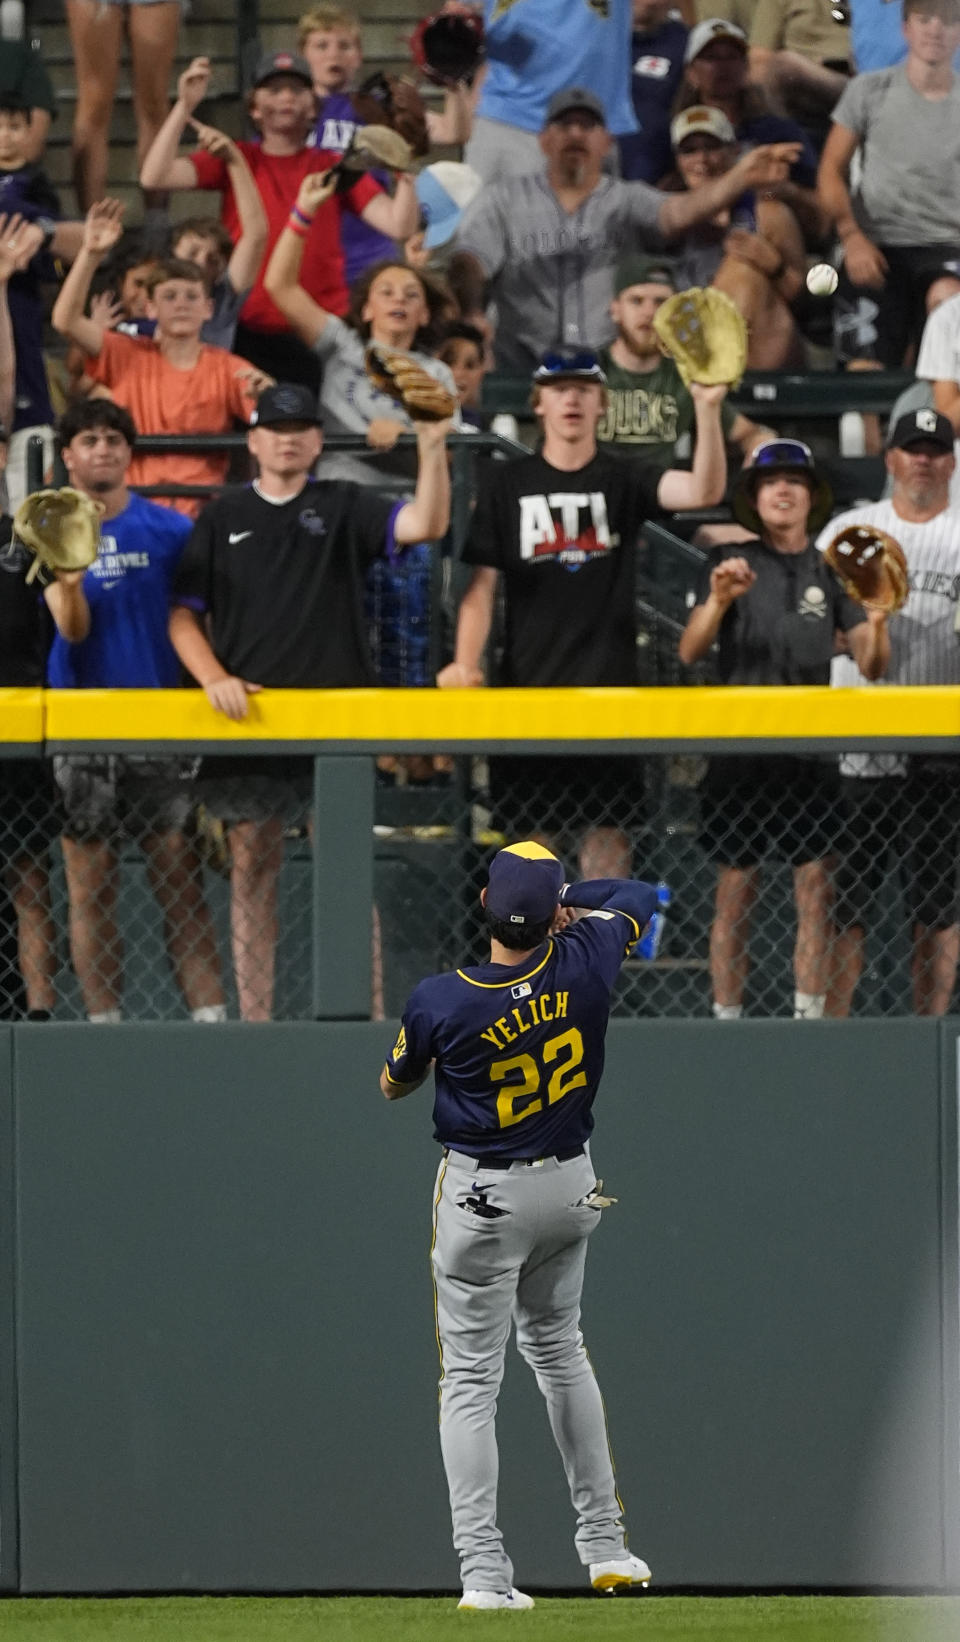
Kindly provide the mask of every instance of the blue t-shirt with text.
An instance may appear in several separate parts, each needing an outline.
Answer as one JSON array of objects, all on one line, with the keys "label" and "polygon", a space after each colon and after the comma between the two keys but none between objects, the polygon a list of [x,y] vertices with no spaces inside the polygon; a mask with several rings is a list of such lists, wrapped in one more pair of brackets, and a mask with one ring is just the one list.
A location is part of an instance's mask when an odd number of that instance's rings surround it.
[{"label": "blue t-shirt with text", "polygon": [[89,636],[77,645],[56,634],[49,662],[49,684],[55,688],[113,687],[118,688],[173,688],[179,686],[182,668],[168,637],[172,580],[194,522],[179,513],[132,494],[127,507],[116,517],[103,521],[99,557],[84,575],[82,586],[92,616]]}]

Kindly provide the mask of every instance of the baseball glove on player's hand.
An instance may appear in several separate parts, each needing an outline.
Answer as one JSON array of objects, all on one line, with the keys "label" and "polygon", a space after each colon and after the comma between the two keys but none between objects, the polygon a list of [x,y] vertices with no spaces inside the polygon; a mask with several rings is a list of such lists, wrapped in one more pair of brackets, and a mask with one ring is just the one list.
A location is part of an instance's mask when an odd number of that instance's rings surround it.
[{"label": "baseball glove on player's hand", "polygon": [[366,350],[365,363],[367,374],[379,389],[402,405],[413,421],[443,421],[453,416],[457,408],[456,397],[409,354],[372,343]]},{"label": "baseball glove on player's hand", "polygon": [[483,19],[479,14],[469,15],[439,13],[421,20],[411,38],[411,49],[414,62],[427,79],[437,85],[449,87],[464,83],[470,86],[485,56]]},{"label": "baseball glove on player's hand", "polygon": [[847,593],[859,602],[892,613],[902,608],[909,594],[909,577],[904,553],[896,539],[883,530],[867,525],[851,525],[840,531],[831,541],[825,551],[825,559],[840,579]]},{"label": "baseball glove on player's hand", "polygon": [[653,323],[662,351],[674,359],[685,386],[695,382],[707,385],[724,384],[735,386],[741,379],[747,360],[747,330],[742,314],[725,294],[711,287],[703,288],[694,287],[676,294],[661,305],[654,315]]},{"label": "baseball glove on player's hand", "polygon": [[[359,119],[367,126],[386,127],[399,134],[409,146],[412,155],[422,156],[428,151],[430,143],[427,125],[426,107],[418,89],[412,81],[381,72],[369,76],[352,97],[353,107]],[[394,170],[405,167],[393,165]]]},{"label": "baseball glove on player's hand", "polygon": [[76,489],[64,487],[60,489],[44,489],[27,496],[17,509],[14,519],[14,535],[37,555],[27,577],[28,582],[33,580],[42,565],[51,570],[83,570],[95,561],[98,553],[103,507]]}]

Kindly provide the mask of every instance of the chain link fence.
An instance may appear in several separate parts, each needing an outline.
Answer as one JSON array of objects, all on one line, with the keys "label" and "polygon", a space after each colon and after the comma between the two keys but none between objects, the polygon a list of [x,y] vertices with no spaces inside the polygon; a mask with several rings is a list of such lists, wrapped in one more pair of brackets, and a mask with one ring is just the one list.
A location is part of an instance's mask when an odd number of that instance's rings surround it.
[{"label": "chain link fence", "polygon": [[[484,959],[485,943],[478,897],[492,852],[511,837],[537,835],[558,849],[570,878],[635,873],[663,884],[663,921],[624,967],[613,1009],[623,1016],[705,1016],[718,999],[752,1017],[793,1015],[796,994],[828,994],[828,1013],[880,1016],[952,1010],[957,956],[957,864],[960,851],[960,759],[926,755],[611,756],[586,752],[574,756],[388,757],[379,760],[375,802],[371,1014],[396,1014],[423,973]],[[33,1011],[60,1019],[131,1019],[308,1018],[312,1013],[312,758],[208,760],[83,754],[68,758],[0,759],[0,848],[5,865],[0,913],[0,1015],[8,1020]]]}]

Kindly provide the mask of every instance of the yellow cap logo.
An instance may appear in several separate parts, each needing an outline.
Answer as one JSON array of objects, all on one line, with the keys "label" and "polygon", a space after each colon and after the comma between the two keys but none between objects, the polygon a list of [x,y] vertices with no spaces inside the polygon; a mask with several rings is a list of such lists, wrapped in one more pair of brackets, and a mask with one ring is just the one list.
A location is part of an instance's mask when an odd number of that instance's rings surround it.
[{"label": "yellow cap logo", "polygon": [[555,861],[557,857],[549,850],[535,841],[526,841],[505,847],[503,853],[509,853],[527,859],[543,859]]}]

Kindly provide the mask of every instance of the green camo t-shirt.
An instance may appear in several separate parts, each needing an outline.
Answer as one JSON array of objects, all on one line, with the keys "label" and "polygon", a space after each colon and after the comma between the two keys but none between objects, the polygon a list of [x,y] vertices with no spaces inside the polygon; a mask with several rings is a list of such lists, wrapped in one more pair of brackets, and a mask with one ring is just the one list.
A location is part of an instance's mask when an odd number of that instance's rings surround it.
[{"label": "green camo t-shirt", "polygon": [[[663,358],[651,373],[631,372],[613,362],[608,349],[603,349],[599,357],[607,379],[608,408],[598,427],[597,439],[622,455],[640,454],[667,467],[677,462],[687,463],[692,457],[692,437],[695,421],[693,402],[672,359]],[[724,434],[728,438],[735,414],[725,401],[721,412]]]}]

